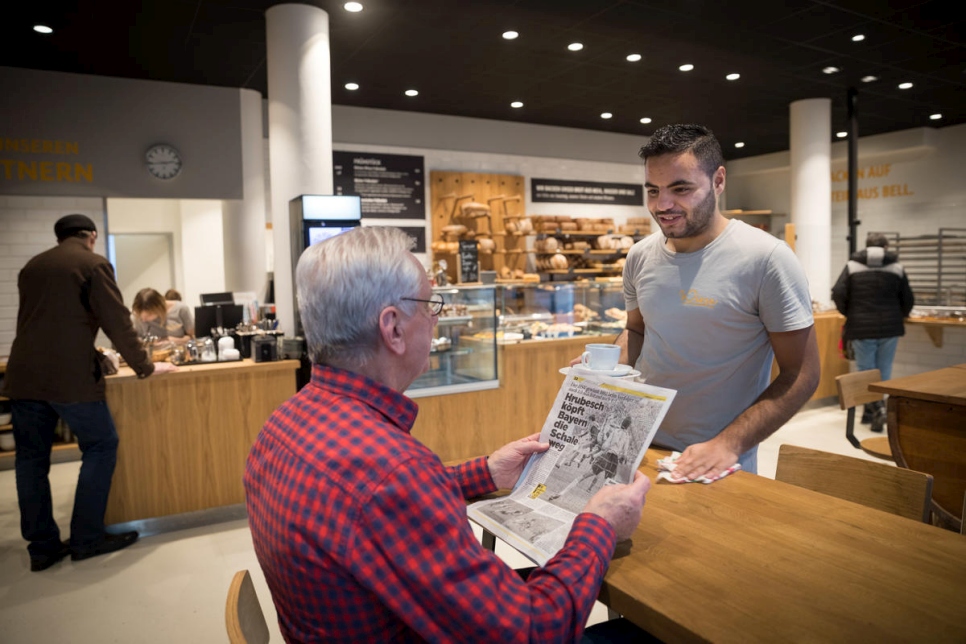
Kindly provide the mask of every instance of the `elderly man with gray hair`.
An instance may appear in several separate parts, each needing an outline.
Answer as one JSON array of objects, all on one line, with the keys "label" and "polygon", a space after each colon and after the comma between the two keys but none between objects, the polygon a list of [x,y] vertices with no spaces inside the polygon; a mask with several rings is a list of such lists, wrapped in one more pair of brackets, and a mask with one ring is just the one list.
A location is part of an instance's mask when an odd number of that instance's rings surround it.
[{"label": "elderly man with gray hair", "polygon": [[296,273],[298,303],[313,366],[311,382],[271,415],[249,454],[244,482],[255,552],[268,582],[285,640],[302,642],[491,641],[579,641],[618,539],[629,538],[640,519],[649,480],[640,473],[631,485],[604,486],[576,519],[565,547],[543,567],[532,572],[526,581],[476,540],[466,517],[465,499],[514,486],[529,456],[549,448],[536,434],[509,444],[486,456],[449,468],[410,433],[419,408],[403,393],[428,367],[432,336],[443,304],[411,250],[412,239],[396,228],[359,227],[309,247],[300,258]]},{"label": "elderly man with gray hair", "polygon": [[[839,312],[847,317],[842,339],[851,342],[854,351],[857,371],[879,369],[883,380],[891,379],[892,366],[899,339],[904,333],[904,318],[908,316],[914,305],[914,297],[906,272],[899,262],[897,253],[889,250],[887,237],[880,233],[868,233],[865,249],[852,255],[832,289],[832,298]],[[880,401],[865,406],[861,423],[872,423],[871,431],[880,432],[885,428],[886,414],[884,402]]]}]

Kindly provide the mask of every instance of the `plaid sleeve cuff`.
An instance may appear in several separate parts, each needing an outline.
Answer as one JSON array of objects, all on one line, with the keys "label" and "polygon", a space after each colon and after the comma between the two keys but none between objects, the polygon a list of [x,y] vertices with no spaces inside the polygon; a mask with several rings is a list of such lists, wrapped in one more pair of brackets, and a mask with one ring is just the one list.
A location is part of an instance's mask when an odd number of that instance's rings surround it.
[{"label": "plaid sleeve cuff", "polygon": [[496,491],[497,487],[493,481],[487,463],[487,457],[479,457],[458,465],[449,467],[449,472],[462,490],[464,498],[469,499],[481,496]]},{"label": "plaid sleeve cuff", "polygon": [[576,517],[564,547],[579,543],[583,544],[591,549],[600,559],[606,565],[610,562],[616,546],[617,540],[616,534],[612,526],[603,518],[598,515],[589,513],[581,513]]}]

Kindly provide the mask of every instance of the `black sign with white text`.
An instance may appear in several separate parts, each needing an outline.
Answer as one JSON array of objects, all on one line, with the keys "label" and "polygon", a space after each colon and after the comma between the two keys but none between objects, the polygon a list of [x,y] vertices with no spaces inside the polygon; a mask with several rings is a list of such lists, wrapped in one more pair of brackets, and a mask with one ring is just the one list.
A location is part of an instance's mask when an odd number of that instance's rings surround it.
[{"label": "black sign with white text", "polygon": [[474,283],[479,281],[479,269],[478,246],[476,240],[459,240],[459,283]]},{"label": "black sign with white text", "polygon": [[424,157],[415,156],[361,152],[333,151],[334,195],[356,195],[361,196],[362,218],[397,219],[425,219],[425,200]]},{"label": "black sign with white text", "polygon": [[584,181],[547,179],[532,178],[531,183],[531,202],[557,202],[611,205],[644,206],[643,186],[638,184],[607,183]]}]

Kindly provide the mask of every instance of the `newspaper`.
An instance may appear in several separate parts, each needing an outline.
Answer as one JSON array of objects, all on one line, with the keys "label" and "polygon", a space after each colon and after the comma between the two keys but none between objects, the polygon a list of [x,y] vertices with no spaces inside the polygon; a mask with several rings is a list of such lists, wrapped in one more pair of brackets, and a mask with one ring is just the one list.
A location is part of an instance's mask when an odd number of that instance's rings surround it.
[{"label": "newspaper", "polygon": [[543,565],[563,547],[574,520],[592,496],[605,484],[630,483],[675,395],[675,391],[623,379],[578,375],[572,371],[566,377],[540,434],[540,441],[551,443],[547,451],[531,457],[513,491],[506,497],[478,502],[468,506],[468,516],[539,565]]}]

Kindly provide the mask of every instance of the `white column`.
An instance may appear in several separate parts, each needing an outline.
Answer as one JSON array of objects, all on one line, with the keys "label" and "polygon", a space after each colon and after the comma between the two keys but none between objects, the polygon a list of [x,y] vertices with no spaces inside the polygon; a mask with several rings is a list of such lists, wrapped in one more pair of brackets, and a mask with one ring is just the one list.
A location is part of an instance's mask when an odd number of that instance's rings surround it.
[{"label": "white column", "polygon": [[225,292],[224,249],[220,242],[223,238],[223,222],[222,201],[212,200],[180,200],[180,209],[182,249],[182,258],[185,280],[182,300],[190,304],[200,302],[200,293]]},{"label": "white column", "polygon": [[290,236],[300,232],[290,230],[288,201],[302,194],[333,194],[330,71],[330,56],[327,13],[315,7],[299,4],[281,4],[266,10],[270,166],[276,312],[282,329],[289,335],[294,335],[294,291]]},{"label": "white column", "polygon": [[831,222],[831,98],[797,100],[790,105],[791,222],[795,225],[796,238],[796,253],[805,269],[812,299],[823,303],[831,300],[830,252]]},{"label": "white column", "polygon": [[259,298],[263,297],[266,281],[266,260],[265,235],[266,221],[265,166],[263,138],[262,99],[260,93],[254,90],[240,89],[243,186],[243,200],[223,201],[224,226],[225,272],[226,289],[234,292],[249,291],[257,293]]}]

